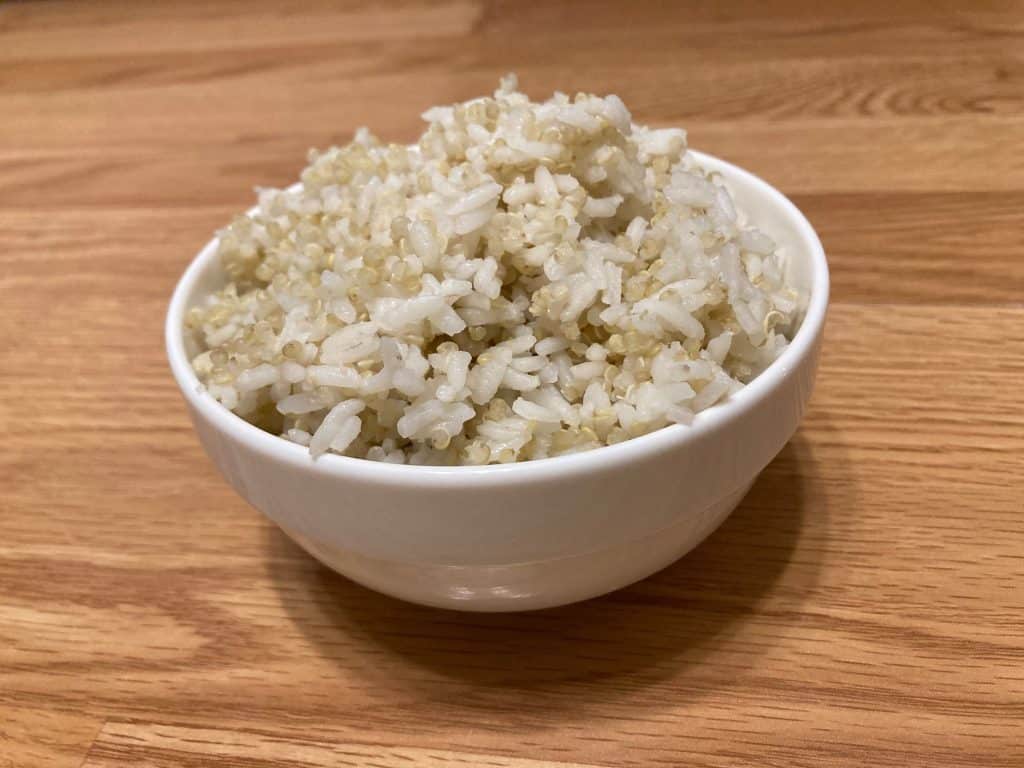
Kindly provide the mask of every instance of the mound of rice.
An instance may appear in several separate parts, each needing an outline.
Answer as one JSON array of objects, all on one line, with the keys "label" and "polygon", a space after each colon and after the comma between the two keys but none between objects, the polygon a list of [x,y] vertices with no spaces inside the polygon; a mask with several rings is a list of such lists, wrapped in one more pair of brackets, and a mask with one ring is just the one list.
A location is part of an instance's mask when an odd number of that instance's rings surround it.
[{"label": "mound of rice", "polygon": [[802,299],[784,283],[784,265],[773,241],[743,220],[721,179],[704,172],[687,152],[685,131],[637,126],[619,97],[557,94],[544,103],[532,103],[509,76],[493,96],[426,112],[427,129],[415,146],[384,145],[362,128],[349,146],[312,153],[299,185],[286,190],[259,190],[258,210],[220,231],[218,253],[230,283],[189,312],[186,323],[203,350],[192,364],[209,393],[242,418],[309,449],[314,456],[330,452],[399,464],[481,464],[539,459],[613,444],[674,423],[684,424],[752,379],[783,351]]}]

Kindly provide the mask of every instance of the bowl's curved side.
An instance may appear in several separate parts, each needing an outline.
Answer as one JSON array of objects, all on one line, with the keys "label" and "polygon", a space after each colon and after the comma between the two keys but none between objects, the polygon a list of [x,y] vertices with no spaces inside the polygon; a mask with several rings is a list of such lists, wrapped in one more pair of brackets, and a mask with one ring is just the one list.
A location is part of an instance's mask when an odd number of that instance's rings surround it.
[{"label": "bowl's curved side", "polygon": [[537,561],[499,565],[452,565],[386,560],[370,557],[348,548],[332,546],[285,529],[285,533],[323,564],[362,585],[393,597],[434,607],[477,612],[515,611],[549,608],[599,596],[641,580],[668,566],[697,546],[720,525],[740,502],[749,488],[744,487],[704,510],[680,520],[667,529],[648,534],[638,539],[618,542],[602,550]]}]

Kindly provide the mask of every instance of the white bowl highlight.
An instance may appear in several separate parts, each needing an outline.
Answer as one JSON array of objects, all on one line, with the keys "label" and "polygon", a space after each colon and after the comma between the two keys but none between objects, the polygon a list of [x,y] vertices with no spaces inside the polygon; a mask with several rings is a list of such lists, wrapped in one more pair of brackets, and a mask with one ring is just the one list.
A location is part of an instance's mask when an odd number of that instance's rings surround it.
[{"label": "white bowl highlight", "polygon": [[703,167],[722,173],[739,208],[785,250],[791,284],[810,296],[804,318],[788,349],[765,371],[730,399],[698,414],[691,426],[671,426],[619,444],[567,456],[506,465],[448,467],[395,465],[329,454],[313,461],[307,449],[251,425],[205,394],[189,363],[193,353],[183,334],[185,311],[223,280],[213,240],[200,251],[176,286],[168,312],[165,331],[168,359],[204,448],[233,487],[314,556],[333,569],[373,589],[413,602],[464,610],[491,611],[536,609],[582,600],[622,587],[665,567],[698,544],[728,516],[761,471],[795,432],[812,391],[828,300],[829,281],[824,249],[809,222],[785,196],[754,175],[709,155],[692,152]]}]

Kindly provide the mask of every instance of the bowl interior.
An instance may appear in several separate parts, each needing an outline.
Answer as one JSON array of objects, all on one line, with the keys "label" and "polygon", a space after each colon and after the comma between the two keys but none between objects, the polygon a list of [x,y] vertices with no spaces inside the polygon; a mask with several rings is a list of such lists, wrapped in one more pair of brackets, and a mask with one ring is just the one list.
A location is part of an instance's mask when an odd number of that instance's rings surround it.
[{"label": "bowl interior", "polygon": [[[529,462],[481,467],[412,467],[391,465],[334,455],[321,456],[316,466],[341,468],[343,464],[375,465],[372,471],[391,475],[392,471],[485,473],[504,472],[552,463],[577,464],[600,453],[606,461],[630,451],[665,448],[668,440],[677,441],[721,421],[727,413],[768,395],[775,382],[808,353],[820,334],[824,322],[829,290],[828,270],[824,252],[814,230],[799,210],[781,193],[753,174],[712,156],[692,151],[699,163],[708,170],[723,175],[738,208],[749,222],[753,222],[776,242],[786,257],[788,282],[803,293],[805,300],[798,327],[789,347],[771,366],[727,401],[698,413],[690,427],[671,426],[619,444],[581,453]],[[166,345],[172,370],[185,396],[191,403],[234,432],[246,435],[249,441],[273,441],[263,446],[295,462],[312,462],[306,449],[262,431],[225,409],[206,395],[191,368],[190,361],[201,350],[198,344],[184,328],[184,313],[211,292],[223,286],[226,277],[216,256],[217,241],[213,238],[197,255],[177,285],[168,312],[166,328]]]},{"label": "bowl interior", "polygon": [[[779,193],[768,187],[773,194],[766,194],[767,184],[747,173],[716,158],[701,155],[701,164],[706,168],[719,171],[725,178],[738,210],[742,212],[745,221],[755,226],[773,239],[779,247],[786,260],[787,282],[805,297],[805,311],[815,289],[815,274],[816,270],[815,249],[807,243],[806,221],[790,202]],[[781,200],[789,205],[780,205]]]},{"label": "bowl interior", "polygon": [[224,287],[227,278],[216,255],[217,240],[216,238],[205,245],[192,264],[183,281],[191,276],[190,282],[186,288],[186,292],[182,295],[181,318],[176,326],[177,330],[172,339],[179,338],[183,350],[190,361],[203,350],[198,341],[184,326],[184,314],[191,308],[201,302],[204,297]]}]

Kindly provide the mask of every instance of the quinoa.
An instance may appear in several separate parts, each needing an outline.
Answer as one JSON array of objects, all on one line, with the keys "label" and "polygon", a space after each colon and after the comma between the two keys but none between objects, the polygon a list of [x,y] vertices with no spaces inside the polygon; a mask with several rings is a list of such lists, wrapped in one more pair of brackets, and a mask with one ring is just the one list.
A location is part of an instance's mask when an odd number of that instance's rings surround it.
[{"label": "quinoa", "polygon": [[219,232],[218,255],[228,282],[189,311],[186,324],[202,351],[191,362],[206,391],[239,416],[312,451],[411,464],[481,464],[545,458],[617,443],[672,424],[689,424],[695,413],[726,399],[776,359],[795,325],[802,298],[785,283],[784,259],[775,243],[738,212],[722,179],[703,170],[688,151],[683,129],[639,127],[618,97],[558,93],[543,103],[530,102],[509,75],[492,96],[427,111],[424,135],[412,146],[383,143],[362,128],[349,145],[311,152],[299,184],[284,190],[258,190],[258,207]]}]

